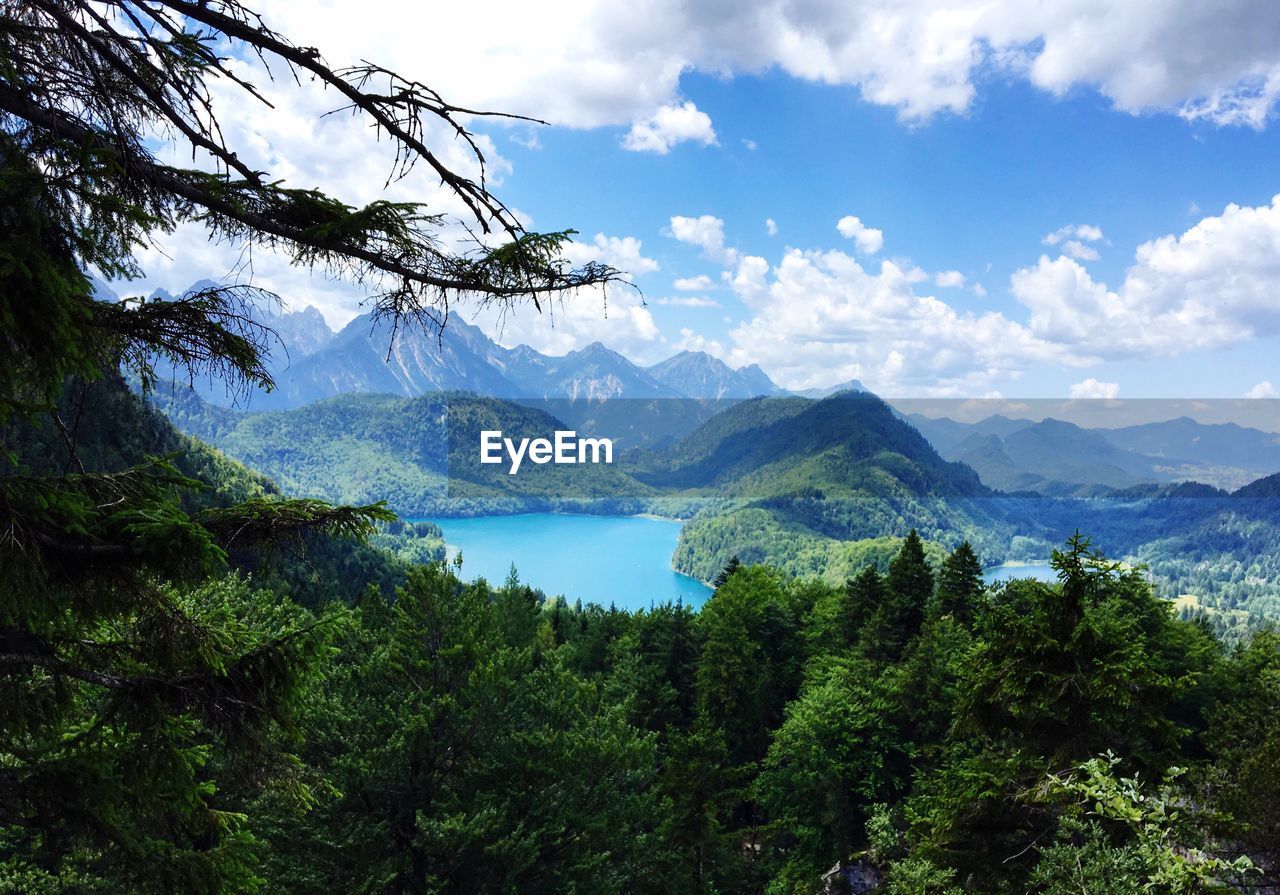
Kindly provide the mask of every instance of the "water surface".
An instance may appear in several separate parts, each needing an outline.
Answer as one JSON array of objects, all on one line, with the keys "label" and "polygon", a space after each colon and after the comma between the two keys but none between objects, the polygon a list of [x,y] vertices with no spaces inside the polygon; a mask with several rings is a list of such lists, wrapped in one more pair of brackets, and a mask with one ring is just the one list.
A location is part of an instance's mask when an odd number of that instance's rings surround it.
[{"label": "water surface", "polygon": [[1056,570],[1047,563],[1028,563],[1026,564],[1007,564],[986,568],[983,572],[983,579],[987,584],[1021,578],[1027,578],[1054,583],[1059,581]]},{"label": "water surface", "polygon": [[673,571],[671,564],[682,524],[677,521],[635,516],[601,516],[536,513],[516,515],[429,519],[443,529],[450,560],[460,551],[463,558],[462,576],[470,581],[483,576],[491,585],[501,586],[514,564],[522,581],[552,595],[633,610],[680,599],[687,605],[700,606],[712,591],[698,580]]}]

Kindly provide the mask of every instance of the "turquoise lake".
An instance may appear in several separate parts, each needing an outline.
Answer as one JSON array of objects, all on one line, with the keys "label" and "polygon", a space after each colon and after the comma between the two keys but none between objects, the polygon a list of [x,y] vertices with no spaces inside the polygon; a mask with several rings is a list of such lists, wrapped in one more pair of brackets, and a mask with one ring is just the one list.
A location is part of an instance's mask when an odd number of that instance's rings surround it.
[{"label": "turquoise lake", "polygon": [[1031,578],[1037,580],[1056,583],[1059,579],[1056,571],[1047,563],[1042,564],[1006,565],[991,567],[983,571],[983,578],[987,583],[991,583],[1019,578]]},{"label": "turquoise lake", "polygon": [[460,551],[463,558],[462,577],[470,581],[483,576],[492,585],[502,585],[513,563],[523,582],[552,595],[633,610],[680,599],[687,605],[700,606],[712,591],[696,579],[675,572],[670,566],[682,525],[678,521],[632,516],[541,514],[429,519],[443,529],[450,560]]}]

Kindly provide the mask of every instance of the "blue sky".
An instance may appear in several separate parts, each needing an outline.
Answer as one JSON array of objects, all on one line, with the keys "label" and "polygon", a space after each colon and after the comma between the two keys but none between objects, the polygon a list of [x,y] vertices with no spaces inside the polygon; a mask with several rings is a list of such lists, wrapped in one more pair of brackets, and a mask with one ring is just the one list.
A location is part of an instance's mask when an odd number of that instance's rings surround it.
[{"label": "blue sky", "polygon": [[[495,28],[476,30],[460,11],[438,28],[445,36],[412,46],[351,19],[352,3],[264,3],[269,22],[334,56],[382,59],[467,101],[549,118],[546,128],[477,123],[500,179],[497,192],[538,228],[580,230],[573,258],[600,258],[632,271],[643,298],[615,289],[605,318],[597,295],[579,296],[550,320],[523,312],[503,321],[478,318],[495,336],[558,354],[597,339],[644,363],[686,348],[706,349],[735,365],[756,361],[785,386],[806,387],[857,377],[885,395],[1044,397],[1234,397],[1275,394],[1280,327],[1280,140],[1273,110],[1280,91],[1280,11],[1272,3],[1238,0],[1207,13],[1203,4],[1060,0],[1035,7],[1013,4],[996,20],[990,3],[762,3],[746,12],[706,3],[653,2],[625,14],[619,4],[574,4],[562,22],[549,26],[515,5]],[[381,185],[378,148],[361,148],[348,124],[330,119],[301,134],[256,110],[236,122],[268,168],[362,197]],[[314,303],[338,326],[358,311],[360,295],[341,284],[305,279],[262,258],[254,275],[298,304]],[[177,248],[145,258],[149,280],[173,288],[196,266],[228,262],[177,233]],[[309,96],[290,105],[301,122],[327,101]]]}]

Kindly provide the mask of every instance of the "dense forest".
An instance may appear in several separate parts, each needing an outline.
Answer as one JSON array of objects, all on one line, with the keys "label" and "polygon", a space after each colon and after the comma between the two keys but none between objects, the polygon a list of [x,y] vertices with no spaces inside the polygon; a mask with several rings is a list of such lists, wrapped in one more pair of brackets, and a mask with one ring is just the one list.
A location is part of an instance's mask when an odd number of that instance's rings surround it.
[{"label": "dense forest", "polygon": [[[233,551],[205,572],[154,580],[207,641],[180,661],[183,676],[237,668],[269,644],[295,642],[288,686],[250,735],[161,690],[136,692],[127,714],[113,689],[72,677],[57,711],[6,729],[12,793],[0,842],[0,885],[13,892],[842,892],[1198,892],[1268,885],[1280,846],[1277,782],[1280,639],[1266,632],[1228,650],[1202,620],[1178,620],[1141,575],[1106,561],[1080,536],[1054,555],[1059,584],[1022,580],[988,588],[968,543],[945,555],[916,536],[879,541],[842,585],[731,561],[701,611],[669,604],[631,613],[548,598],[519,581],[466,583],[463,569],[440,561],[438,528],[391,522],[370,533],[373,546],[321,532],[273,548]],[[69,389],[57,406],[82,405],[76,429],[79,456],[112,471],[171,447],[175,465],[206,488],[172,492],[196,513],[277,494],[272,483],[180,434],[117,379]],[[45,472],[70,456],[46,419],[11,426],[5,442]],[[9,676],[31,710],[34,679]],[[259,669],[253,686],[282,686]]]},{"label": "dense forest", "polygon": [[[972,544],[926,545],[916,530],[850,553],[839,581],[729,558],[703,608],[663,605],[632,613],[546,598],[518,580],[466,582],[465,568],[441,561],[439,529],[401,522],[379,499],[340,505],[295,493],[175,429],[128,385],[151,391],[163,366],[268,390],[274,385],[251,304],[272,299],[249,286],[211,284],[177,298],[108,300],[95,294],[90,269],[119,282],[139,274],[132,253],[153,234],[198,221],[219,237],[282,249],[297,263],[348,275],[369,287],[378,314],[397,325],[441,326],[458,294],[511,305],[614,281],[618,271],[561,257],[567,233],[529,233],[483,184],[450,172],[421,141],[426,119],[480,148],[435,92],[373,66],[337,72],[235,2],[33,2],[0,7],[0,734],[0,891],[19,893],[466,892],[925,893],[1189,893],[1275,890],[1280,879],[1280,637],[1263,629],[1227,647],[1203,617],[1179,618],[1139,572],[1108,561],[1078,532],[1053,552],[1057,583],[1022,580],[985,588]],[[457,255],[440,248],[441,217],[412,204],[376,202],[361,209],[246,168],[210,117],[209,82],[257,96],[219,54],[227,41],[329,86],[400,149],[396,165],[429,165],[493,241]],[[904,482],[884,471],[936,473],[937,497],[974,486],[965,469],[921,455],[882,456],[885,414],[868,402],[865,440],[877,462],[836,455],[824,481],[863,476],[871,494]],[[211,167],[174,168],[152,153],[158,131],[172,131],[215,161]],[[818,474],[797,454],[778,481]],[[648,466],[651,477],[694,475],[687,465]]]}]

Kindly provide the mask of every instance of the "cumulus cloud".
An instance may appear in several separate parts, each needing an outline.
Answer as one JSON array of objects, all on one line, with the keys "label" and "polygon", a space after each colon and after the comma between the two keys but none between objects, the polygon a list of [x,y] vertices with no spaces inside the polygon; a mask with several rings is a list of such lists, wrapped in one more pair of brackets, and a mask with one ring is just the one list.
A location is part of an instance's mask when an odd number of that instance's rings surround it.
[{"label": "cumulus cloud", "polygon": [[683,243],[698,247],[709,260],[729,265],[737,259],[737,251],[725,246],[724,221],[714,216],[705,214],[698,217],[672,216],[669,221],[668,235]]},{"label": "cumulus cloud", "polygon": [[[1011,290],[1026,315],[964,311],[923,291],[918,269],[901,260],[882,260],[878,270],[844,252],[790,249],[772,268],[765,258],[745,255],[723,279],[751,309],[751,317],[731,330],[734,363],[760,362],[781,384],[798,389],[857,378],[886,395],[978,395],[1039,365],[1084,368],[1104,361],[1226,347],[1280,332],[1280,218],[1279,196],[1269,205],[1256,207],[1228,206],[1221,215],[1206,217],[1181,235],[1168,235],[1140,245],[1122,282],[1114,288],[1095,280],[1075,258],[1046,256],[1011,276]],[[1090,378],[1072,385],[1071,397],[1115,397],[1119,386]],[[1265,396],[1270,386],[1261,382],[1253,391]],[[1081,235],[1077,228],[1059,240]]]},{"label": "cumulus cloud", "polygon": [[1095,378],[1089,378],[1073,384],[1069,388],[1069,397],[1073,399],[1116,399],[1119,394],[1119,383],[1099,381]]},{"label": "cumulus cloud", "polygon": [[540,6],[511,0],[487,4],[406,7],[398,0],[365,0],[357,17],[339,0],[272,0],[267,22],[305,44],[318,46],[338,65],[369,57],[440,88],[451,101],[514,111],[577,127],[630,124],[678,103],[680,75],[691,69],[724,76],[778,69],[801,80],[856,87],[866,101],[895,108],[905,121],[921,121],[941,112],[964,113],[971,105],[981,73],[994,70],[1058,96],[1080,87],[1099,91],[1117,109],[1128,113],[1169,112],[1219,125],[1264,126],[1280,95],[1280,22],[1271,0],[1233,0],[1229,3],[1068,0],[1031,4],[1020,0],[954,0],[945,4],[928,2],[773,0],[747,4],[710,4],[687,0],[646,0],[625,4],[596,0],[564,6],[549,17]]},{"label": "cumulus cloud", "polygon": [[674,281],[673,286],[676,290],[683,291],[706,291],[715,288],[715,283],[710,277],[704,274],[700,274],[693,277],[679,278]]},{"label": "cumulus cloud", "polygon": [[660,305],[679,306],[695,308],[717,308],[721,307],[720,303],[706,296],[675,296],[673,297],[666,297],[657,299],[654,303]]},{"label": "cumulus cloud", "polygon": [[935,276],[935,282],[938,287],[943,288],[961,288],[965,286],[966,282],[966,277],[962,272],[954,270],[939,271]]},{"label": "cumulus cloud", "polygon": [[844,237],[853,240],[859,251],[868,254],[876,254],[883,246],[883,233],[880,229],[867,228],[857,216],[846,215],[837,222],[837,230]]},{"label": "cumulus cloud", "polygon": [[766,218],[765,223],[766,231],[770,237],[777,235],[778,231],[778,226],[776,222],[773,218]]},{"label": "cumulus cloud", "polygon": [[681,328],[680,333],[681,337],[674,346],[675,351],[700,351],[722,359],[726,353],[724,345],[717,340],[709,339],[689,328]]},{"label": "cumulus cloud", "polygon": [[597,233],[592,243],[571,242],[565,245],[563,252],[565,258],[576,266],[593,261],[614,267],[630,276],[655,272],[660,269],[658,261],[642,255],[642,241],[632,236],[620,237],[607,236],[602,233]]},{"label": "cumulus cloud", "polygon": [[1269,381],[1264,380],[1255,385],[1245,393],[1244,397],[1254,399],[1267,399],[1280,397],[1280,391]]},{"label": "cumulus cloud", "polygon": [[1087,244],[1104,241],[1104,236],[1100,228],[1095,225],[1080,224],[1064,226],[1046,235],[1042,240],[1043,245],[1058,246],[1063,254],[1081,261],[1096,261],[1101,257],[1095,247]]},{"label": "cumulus cloud", "polygon": [[1041,256],[1037,265],[1016,271],[1010,280],[1013,294],[1030,312],[1029,328],[1036,336],[1070,346],[1079,353],[1096,358],[1178,354],[1187,350],[1219,348],[1280,332],[1280,305],[1274,299],[1280,288],[1280,199],[1278,195],[1270,205],[1255,207],[1228,206],[1221,215],[1207,217],[1179,236],[1167,235],[1140,245],[1122,283],[1114,289],[1096,280],[1073,258]]},{"label": "cumulus cloud", "polygon": [[1028,328],[997,313],[974,314],[960,311],[933,296],[919,294],[907,271],[891,260],[881,261],[878,270],[867,269],[851,255],[837,251],[804,251],[792,248],[772,270],[763,259],[745,257],[730,283],[753,310],[752,317],[731,330],[733,364],[760,363],[778,382],[793,388],[824,386],[855,377],[886,395],[918,394],[957,395],[985,394],[997,379],[1016,378],[1028,365],[1045,362],[1072,363],[1069,353],[1031,333]]},{"label": "cumulus cloud", "polygon": [[530,306],[523,305],[507,311],[494,306],[477,311],[470,315],[472,322],[501,344],[510,347],[523,343],[549,355],[561,355],[599,340],[637,362],[655,362],[662,357],[665,343],[650,311],[635,292],[629,289],[611,289],[606,296],[600,288],[582,289],[545,304],[545,313],[540,313]]},{"label": "cumulus cloud", "polygon": [[695,142],[704,145],[715,145],[717,138],[710,117],[698,109],[692,101],[686,101],[678,105],[664,105],[645,120],[634,123],[623,139],[622,146],[629,151],[652,152],[663,155],[667,154],[672,147],[682,142]]}]

